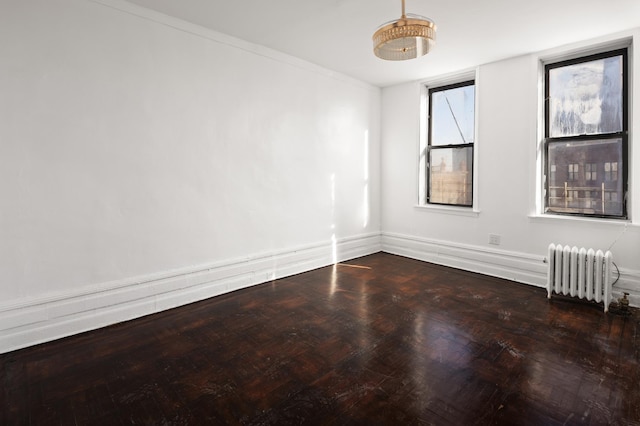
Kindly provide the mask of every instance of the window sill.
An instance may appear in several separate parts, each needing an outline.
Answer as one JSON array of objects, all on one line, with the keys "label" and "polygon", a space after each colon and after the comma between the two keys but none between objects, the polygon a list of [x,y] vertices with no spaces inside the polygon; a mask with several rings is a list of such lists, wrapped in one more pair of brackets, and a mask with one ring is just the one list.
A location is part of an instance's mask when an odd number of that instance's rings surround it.
[{"label": "window sill", "polygon": [[545,214],[530,214],[528,217],[530,223],[559,223],[564,221],[566,223],[582,223],[588,225],[596,224],[600,225],[616,227],[622,227],[633,226],[632,222],[627,219],[615,219],[593,218],[559,215]]},{"label": "window sill", "polygon": [[479,217],[481,211],[470,208],[452,206],[434,205],[423,205],[419,204],[414,206],[416,209],[421,210],[444,214],[450,215],[454,215],[470,217]]}]

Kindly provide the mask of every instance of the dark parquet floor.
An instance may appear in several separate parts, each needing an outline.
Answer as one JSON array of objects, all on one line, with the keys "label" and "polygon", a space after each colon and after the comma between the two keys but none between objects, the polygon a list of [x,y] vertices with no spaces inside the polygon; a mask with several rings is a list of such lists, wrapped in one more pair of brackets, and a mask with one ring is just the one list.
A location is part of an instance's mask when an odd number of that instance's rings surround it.
[{"label": "dark parquet floor", "polygon": [[265,425],[324,424],[349,425],[478,425],[501,424],[526,425],[640,425],[640,313],[636,309],[630,317],[603,313],[601,306],[554,297],[549,302],[543,289],[380,253],[250,288],[125,323],[0,355],[1,391],[0,409],[2,425],[205,425],[228,424]]}]

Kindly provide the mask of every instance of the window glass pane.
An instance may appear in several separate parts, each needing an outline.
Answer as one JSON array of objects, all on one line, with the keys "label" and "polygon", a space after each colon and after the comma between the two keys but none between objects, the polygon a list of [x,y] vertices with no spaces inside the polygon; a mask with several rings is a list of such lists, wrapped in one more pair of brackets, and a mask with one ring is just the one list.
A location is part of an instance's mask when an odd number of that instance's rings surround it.
[{"label": "window glass pane", "polygon": [[597,178],[597,164],[595,163],[586,163],[585,166],[585,179],[588,181],[595,181]]},{"label": "window glass pane", "polygon": [[604,166],[605,174],[605,181],[614,181],[618,179],[617,168],[618,170],[618,163],[614,162],[613,163],[609,162],[605,162]]},{"label": "window glass pane", "polygon": [[[548,191],[548,210],[554,212],[619,216],[623,216],[623,195],[622,180],[613,180],[610,175],[614,164],[616,169],[622,164],[622,139],[618,138],[598,140],[550,143],[548,153],[549,170],[556,169],[555,173],[549,176]],[[591,169],[591,175],[579,171]],[[605,171],[597,174],[597,169]]]},{"label": "window glass pane", "polygon": [[549,87],[549,137],[556,137],[617,132],[622,131],[623,123],[623,60],[622,55],[548,69]]},{"label": "window glass pane", "polygon": [[433,146],[442,145],[465,144],[474,142],[474,117],[475,95],[474,84],[450,89],[431,92],[431,137],[430,144]]},{"label": "window glass pane", "polygon": [[430,198],[428,202],[442,204],[463,205],[468,206],[472,205],[472,171],[473,147],[463,147],[461,148],[448,148],[432,149],[430,152],[430,169],[429,190]]},{"label": "window glass pane", "polygon": [[568,167],[568,174],[567,179],[570,181],[574,181],[578,179],[579,169],[579,164],[569,164]]}]

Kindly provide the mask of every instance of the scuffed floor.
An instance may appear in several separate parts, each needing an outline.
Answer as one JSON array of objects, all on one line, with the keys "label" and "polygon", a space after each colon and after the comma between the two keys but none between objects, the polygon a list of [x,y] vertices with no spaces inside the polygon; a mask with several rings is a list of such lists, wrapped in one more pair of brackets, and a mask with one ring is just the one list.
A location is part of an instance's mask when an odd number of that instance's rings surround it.
[{"label": "scuffed floor", "polygon": [[118,325],[26,349],[0,355],[1,425],[121,425],[138,424],[163,425],[234,424],[261,425],[319,424],[357,425],[476,424],[560,425],[640,425],[640,310],[628,318],[603,313],[601,306],[556,297],[548,302],[545,290],[381,253],[250,288]]}]

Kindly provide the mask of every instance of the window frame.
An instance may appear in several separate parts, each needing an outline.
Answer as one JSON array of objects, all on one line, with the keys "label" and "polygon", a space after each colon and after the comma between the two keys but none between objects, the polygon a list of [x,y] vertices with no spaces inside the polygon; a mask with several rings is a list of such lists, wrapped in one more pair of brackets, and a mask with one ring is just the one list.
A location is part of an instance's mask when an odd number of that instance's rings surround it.
[{"label": "window frame", "polygon": [[[475,75],[466,77],[454,82],[430,85],[426,86],[426,99],[427,105],[426,128],[426,144],[424,153],[425,157],[424,180],[425,184],[424,193],[421,197],[424,197],[424,205],[429,206],[448,207],[468,209],[474,210],[475,206],[475,187],[476,183],[475,168],[475,149],[477,130],[477,83]],[[432,132],[433,128],[432,123],[433,109],[432,94],[435,93],[469,86],[473,86],[474,93],[473,116],[474,123],[473,130],[473,141],[460,144],[432,145]],[[471,161],[469,165],[469,176],[471,177],[470,200],[470,204],[461,204],[438,202],[432,201],[431,188],[431,173],[432,165],[431,161],[432,151],[444,149],[463,149],[468,147],[471,151]]]},{"label": "window frame", "polygon": [[[625,46],[578,56],[567,59],[562,59],[555,61],[549,61],[542,64],[544,91],[542,118],[544,122],[542,140],[543,164],[543,214],[548,215],[567,216],[581,218],[615,220],[629,220],[628,207],[629,185],[629,151],[628,144],[630,107],[629,98],[629,81],[630,77],[629,58],[629,47]],[[550,101],[549,70],[617,56],[622,56],[622,130],[615,132],[550,137]],[[615,140],[620,138],[621,150],[621,163],[623,173],[621,177],[619,165],[616,171],[618,179],[622,178],[622,192],[621,203],[622,210],[620,215],[614,214],[575,212],[567,212],[553,211],[549,205],[549,199],[552,195],[550,187],[549,152],[550,146],[557,143],[578,142],[586,142],[600,140]],[[604,169],[599,174],[604,180],[605,174]],[[584,164],[582,168],[585,173],[586,169]]]}]

